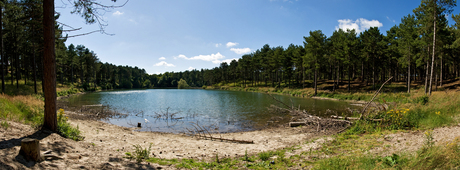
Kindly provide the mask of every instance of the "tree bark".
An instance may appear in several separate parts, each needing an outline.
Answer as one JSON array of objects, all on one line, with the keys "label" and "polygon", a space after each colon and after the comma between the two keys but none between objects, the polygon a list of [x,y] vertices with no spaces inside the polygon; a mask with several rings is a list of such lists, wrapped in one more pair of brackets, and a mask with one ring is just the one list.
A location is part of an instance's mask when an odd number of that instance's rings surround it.
[{"label": "tree bark", "polygon": [[24,156],[25,159],[31,161],[31,160],[37,162],[43,160],[40,154],[40,147],[39,140],[36,139],[26,138],[21,141],[21,147],[19,153],[19,154]]},{"label": "tree bark", "polygon": [[[428,79],[429,75],[428,77],[429,73],[429,60],[427,60],[426,74],[425,77],[425,94],[427,94],[428,90]],[[428,48],[428,57],[429,55],[429,46]]]},{"label": "tree bark", "polygon": [[436,47],[435,49],[436,32],[436,11],[434,11],[434,25],[433,40],[432,57],[431,68],[430,81],[429,87],[428,91],[429,89],[428,95],[431,95],[432,88],[432,84],[434,68],[435,51]]},{"label": "tree bark", "polygon": [[54,0],[43,0],[43,11],[44,45],[44,53],[43,60],[44,64],[43,75],[43,88],[45,100],[45,104],[44,123],[43,127],[55,132],[57,131],[57,126],[56,103],[56,71],[55,48],[55,33],[54,26],[55,22],[54,17]]},{"label": "tree bark", "polygon": [[441,55],[440,66],[440,87],[442,87],[443,81],[443,58]]},{"label": "tree bark", "polygon": [[[35,51],[35,42],[36,41],[32,40],[32,44],[33,56],[33,65],[32,70],[33,68],[33,72],[34,90],[35,94],[37,94],[37,89],[36,76],[36,72],[37,66],[36,68],[36,63],[35,56],[36,58]],[[32,29],[33,31],[35,30],[33,29]]]},{"label": "tree bark", "polygon": [[409,50],[408,65],[408,77],[407,81],[408,79],[407,86],[408,88],[407,93],[410,93],[410,89],[411,79],[410,80],[411,74],[410,70],[411,68],[411,61],[410,52],[410,48],[409,46]]},{"label": "tree bark", "polygon": [[[2,91],[4,94],[5,90],[5,78],[4,80],[5,74],[5,66],[4,68],[5,58],[4,60],[5,56],[3,54],[3,31],[2,33],[3,27],[3,6],[4,5],[0,6],[0,52],[1,60],[0,58],[1,65],[1,69],[2,75],[1,79],[2,83]],[[3,0],[2,1],[3,3]]]}]

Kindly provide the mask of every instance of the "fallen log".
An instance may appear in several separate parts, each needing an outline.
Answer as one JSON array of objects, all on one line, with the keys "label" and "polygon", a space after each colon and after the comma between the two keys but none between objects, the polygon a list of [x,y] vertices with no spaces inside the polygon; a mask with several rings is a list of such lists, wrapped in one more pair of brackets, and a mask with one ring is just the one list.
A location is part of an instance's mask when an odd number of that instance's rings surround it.
[{"label": "fallen log", "polygon": [[[361,118],[353,117],[349,117],[335,116],[331,116],[331,118],[336,119],[352,120],[358,120]],[[366,120],[375,121],[383,121],[383,119],[368,119]]]},{"label": "fallen log", "polygon": [[[236,142],[239,143],[254,144],[254,142],[252,141],[241,140],[231,139],[224,138],[218,137],[213,137],[212,139],[224,141]],[[204,137],[200,135],[199,137]]]},{"label": "fallen log", "polygon": [[332,115],[331,118],[336,119],[352,120],[359,120],[359,118],[353,117],[349,117],[335,116]]},{"label": "fallen log", "polygon": [[307,122],[290,122],[289,125],[290,127],[294,127],[307,125]]}]

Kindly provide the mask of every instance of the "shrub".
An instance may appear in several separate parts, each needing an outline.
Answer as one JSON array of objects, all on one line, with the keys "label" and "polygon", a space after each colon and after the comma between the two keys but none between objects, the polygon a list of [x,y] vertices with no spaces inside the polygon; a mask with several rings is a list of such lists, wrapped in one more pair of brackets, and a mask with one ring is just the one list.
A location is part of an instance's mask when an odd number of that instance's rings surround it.
[{"label": "shrub", "polygon": [[62,136],[66,138],[69,138],[76,141],[80,141],[84,139],[84,137],[80,135],[80,132],[78,126],[76,128],[72,126],[67,122],[68,118],[69,117],[66,117],[63,109],[59,109],[58,116],[57,115],[58,129],[58,133]]},{"label": "shrub", "polygon": [[429,99],[430,98],[426,95],[418,97],[412,102],[417,103],[419,103],[423,105],[426,105],[424,104],[428,103]]},{"label": "shrub", "polygon": [[125,158],[127,158],[131,160],[134,159],[139,163],[143,161],[145,159],[149,159],[149,154],[151,150],[152,143],[150,143],[150,145],[148,149],[146,148],[141,148],[143,147],[138,144],[137,145],[133,145],[134,149],[133,153],[128,152],[124,153],[126,154]]}]

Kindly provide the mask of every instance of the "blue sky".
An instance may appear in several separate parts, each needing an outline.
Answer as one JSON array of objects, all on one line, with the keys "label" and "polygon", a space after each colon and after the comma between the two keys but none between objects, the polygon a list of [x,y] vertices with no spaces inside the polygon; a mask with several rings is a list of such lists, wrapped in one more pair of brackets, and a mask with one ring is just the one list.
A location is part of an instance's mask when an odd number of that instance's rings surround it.
[{"label": "blue sky", "polygon": [[[303,45],[303,37],[309,35],[309,31],[322,30],[325,35],[330,36],[337,28],[355,28],[362,31],[372,26],[377,26],[383,34],[393,26],[399,24],[402,17],[412,13],[412,10],[421,5],[419,0],[388,0],[382,1],[366,0],[242,0],[131,0],[123,7],[104,12],[103,16],[108,25],[104,30],[114,36],[97,33],[67,39],[66,44],[83,45],[96,53],[101,61],[121,65],[143,68],[150,74],[184,71],[188,69],[212,68],[220,65],[221,62],[240,58],[243,54],[252,52],[260,48],[265,44],[272,46],[282,46],[286,48],[291,44]],[[70,13],[72,5],[62,3],[67,1],[56,1],[56,11],[62,15],[57,21],[76,28],[83,27],[79,32],[68,32],[69,36],[97,30],[98,24],[86,25],[82,17]],[[457,6],[452,14],[458,14],[460,10]],[[122,4],[125,0],[118,0],[117,4]],[[113,5],[108,1],[100,1],[109,5]],[[449,25],[453,22],[449,16]]]}]

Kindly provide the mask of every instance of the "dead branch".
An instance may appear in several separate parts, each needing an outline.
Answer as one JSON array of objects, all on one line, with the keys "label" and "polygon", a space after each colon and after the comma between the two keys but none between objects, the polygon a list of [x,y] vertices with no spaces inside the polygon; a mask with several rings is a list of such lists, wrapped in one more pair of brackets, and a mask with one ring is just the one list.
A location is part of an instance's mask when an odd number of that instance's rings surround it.
[{"label": "dead branch", "polygon": [[[352,120],[358,120],[361,118],[353,117],[349,117],[335,116],[331,116],[331,118],[336,119]],[[367,120],[374,121],[383,121],[383,119],[369,119]]]},{"label": "dead branch", "polygon": [[288,108],[291,108],[292,109],[290,106],[281,101],[277,99],[269,93],[266,93],[270,96],[276,101],[282,104]]},{"label": "dead branch", "polygon": [[363,115],[366,110],[370,104],[371,103],[372,103],[375,98],[379,93],[383,87],[387,82],[393,78],[394,77],[390,77],[388,80],[383,83],[379,89],[374,95],[372,99],[368,102],[362,111],[361,114],[359,118],[361,120],[363,119]]}]

